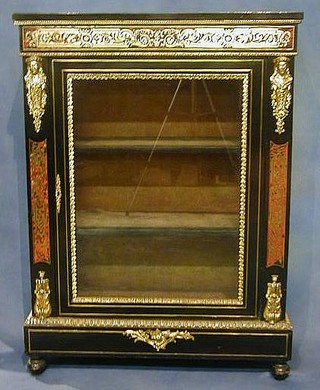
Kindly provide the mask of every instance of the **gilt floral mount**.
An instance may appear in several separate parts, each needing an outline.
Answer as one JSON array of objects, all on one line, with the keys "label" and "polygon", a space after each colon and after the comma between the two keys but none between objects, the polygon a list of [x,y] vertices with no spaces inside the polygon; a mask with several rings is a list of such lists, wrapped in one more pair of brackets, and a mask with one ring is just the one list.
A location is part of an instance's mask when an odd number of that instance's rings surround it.
[{"label": "gilt floral mount", "polygon": [[124,335],[134,340],[134,342],[140,341],[148,344],[158,351],[165,350],[168,344],[172,343],[176,343],[176,339],[193,340],[195,339],[189,332],[185,331],[175,331],[165,330],[163,331],[159,329],[151,329],[147,330],[128,330],[124,332]]}]

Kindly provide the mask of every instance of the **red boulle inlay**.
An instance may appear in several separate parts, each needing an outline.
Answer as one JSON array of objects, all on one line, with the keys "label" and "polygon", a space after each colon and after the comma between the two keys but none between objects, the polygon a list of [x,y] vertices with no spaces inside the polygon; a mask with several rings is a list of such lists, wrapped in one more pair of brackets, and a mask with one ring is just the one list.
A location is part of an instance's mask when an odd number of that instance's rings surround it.
[{"label": "red boulle inlay", "polygon": [[288,174],[287,168],[288,162],[288,143],[280,145],[270,142],[270,158],[269,181],[269,199],[267,249],[267,267],[276,265],[284,267],[285,245],[286,221],[287,207],[287,196]]},{"label": "red boulle inlay", "polygon": [[33,259],[33,263],[42,262],[50,263],[50,246],[49,223],[48,187],[47,160],[47,147],[46,140],[39,142],[29,140],[30,166],[30,176],[31,198],[31,211],[32,233]]}]

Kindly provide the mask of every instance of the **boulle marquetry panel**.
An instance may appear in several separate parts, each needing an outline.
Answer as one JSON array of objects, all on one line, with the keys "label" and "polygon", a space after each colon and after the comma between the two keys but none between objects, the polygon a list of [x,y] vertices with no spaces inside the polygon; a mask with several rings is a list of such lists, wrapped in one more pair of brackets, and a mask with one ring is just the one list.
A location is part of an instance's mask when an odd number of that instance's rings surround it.
[{"label": "boulle marquetry panel", "polygon": [[168,15],[13,15],[20,30],[20,48],[24,66],[25,109],[29,187],[32,309],[25,323],[25,347],[30,359],[28,366],[32,373],[41,373],[52,356],[94,356],[180,360],[196,359],[213,360],[258,360],[272,365],[275,378],[282,379],[288,375],[291,352],[292,328],[286,312],[286,298],[293,93],[293,58],[297,53],[297,26],[302,18],[302,13],[236,13],[232,14]]},{"label": "boulle marquetry panel", "polygon": [[267,261],[267,266],[270,267],[274,265],[284,266],[285,247],[286,225],[287,201],[288,171],[288,143],[280,144],[276,144],[271,141],[270,146],[269,180],[269,197],[268,220],[268,238]]},{"label": "boulle marquetry panel", "polygon": [[30,182],[31,217],[32,235],[33,263],[42,262],[46,262],[50,263],[50,238],[48,192],[47,150],[47,141],[45,140],[37,142],[35,141],[29,140],[29,150]]}]

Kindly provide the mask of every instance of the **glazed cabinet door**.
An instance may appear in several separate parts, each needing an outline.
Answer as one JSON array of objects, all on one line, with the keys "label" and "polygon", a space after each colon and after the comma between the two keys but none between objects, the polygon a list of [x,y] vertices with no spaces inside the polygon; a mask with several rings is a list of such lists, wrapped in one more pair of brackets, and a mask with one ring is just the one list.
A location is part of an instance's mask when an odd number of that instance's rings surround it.
[{"label": "glazed cabinet door", "polygon": [[160,60],[82,60],[54,59],[52,63],[53,109],[55,170],[61,202],[57,221],[59,314],[90,313],[142,316],[147,315],[196,317],[203,316],[258,316],[258,287],[257,270],[263,249],[260,240],[260,203],[263,188],[262,171],[264,60]]}]

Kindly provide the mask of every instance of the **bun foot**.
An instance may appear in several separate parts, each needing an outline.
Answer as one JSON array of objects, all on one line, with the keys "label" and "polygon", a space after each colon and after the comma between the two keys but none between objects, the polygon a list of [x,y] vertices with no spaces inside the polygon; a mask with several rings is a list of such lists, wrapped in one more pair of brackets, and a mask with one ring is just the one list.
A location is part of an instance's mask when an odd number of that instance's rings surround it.
[{"label": "bun foot", "polygon": [[47,365],[46,361],[42,359],[35,359],[29,358],[28,362],[27,363],[27,367],[31,374],[34,375],[39,375],[46,369]]},{"label": "bun foot", "polygon": [[290,372],[290,368],[288,364],[286,363],[282,363],[284,364],[273,364],[272,367],[272,373],[273,375],[276,380],[283,380],[285,379],[289,376]]}]

